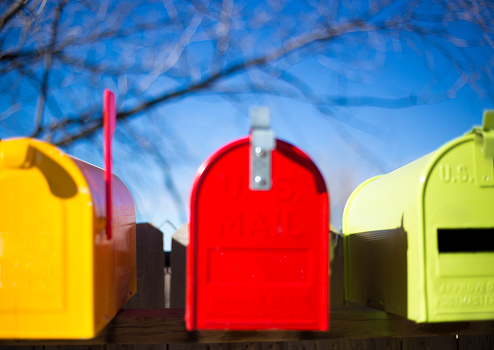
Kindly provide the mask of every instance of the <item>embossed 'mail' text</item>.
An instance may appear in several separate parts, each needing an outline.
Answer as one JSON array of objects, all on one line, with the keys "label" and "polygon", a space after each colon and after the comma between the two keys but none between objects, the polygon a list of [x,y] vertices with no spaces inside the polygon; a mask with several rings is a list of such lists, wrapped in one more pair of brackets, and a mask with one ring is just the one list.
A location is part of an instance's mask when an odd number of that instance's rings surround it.
[{"label": "embossed 'mail' text", "polygon": [[276,214],[274,220],[269,216],[269,221],[267,215],[260,212],[253,214],[237,213],[225,214],[221,222],[221,228],[219,230],[221,237],[242,238],[264,237],[275,238],[301,238],[303,234],[302,230],[296,227],[295,223],[295,219],[292,213],[280,212]]}]

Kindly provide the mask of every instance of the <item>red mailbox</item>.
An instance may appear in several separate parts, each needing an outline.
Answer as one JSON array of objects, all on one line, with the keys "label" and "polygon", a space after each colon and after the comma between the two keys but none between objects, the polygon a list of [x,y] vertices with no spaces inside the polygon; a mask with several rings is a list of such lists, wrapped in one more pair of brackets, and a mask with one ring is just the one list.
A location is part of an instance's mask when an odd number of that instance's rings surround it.
[{"label": "red mailbox", "polygon": [[208,158],[199,169],[193,187],[191,197],[190,241],[187,253],[186,325],[188,329],[224,329],[247,330],[260,329],[327,330],[329,321],[328,307],[329,235],[329,207],[328,194],[323,178],[316,166],[307,155],[294,146],[281,140],[275,140],[269,126],[269,117],[266,110],[258,109],[253,115],[253,130],[250,136],[228,144]]}]

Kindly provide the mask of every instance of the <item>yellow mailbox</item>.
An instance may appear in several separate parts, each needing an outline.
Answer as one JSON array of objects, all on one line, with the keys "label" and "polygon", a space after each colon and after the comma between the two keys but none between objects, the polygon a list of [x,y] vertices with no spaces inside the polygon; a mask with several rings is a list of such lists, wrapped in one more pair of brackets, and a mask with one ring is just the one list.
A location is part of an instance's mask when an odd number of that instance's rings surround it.
[{"label": "yellow mailbox", "polygon": [[419,323],[494,319],[494,111],[484,113],[484,127],[475,127],[471,132],[448,143],[437,150],[389,174],[370,179],[360,185],[351,195],[346,205],[343,218],[345,256],[346,300],[383,309],[389,312],[404,316]]},{"label": "yellow mailbox", "polygon": [[22,339],[29,338],[92,338],[107,324],[120,308],[136,291],[135,220],[135,211],[132,197],[123,183],[114,175],[112,237],[108,239],[106,229],[106,206],[104,170],[69,156],[50,144],[28,138],[7,140],[0,143],[0,338]]}]

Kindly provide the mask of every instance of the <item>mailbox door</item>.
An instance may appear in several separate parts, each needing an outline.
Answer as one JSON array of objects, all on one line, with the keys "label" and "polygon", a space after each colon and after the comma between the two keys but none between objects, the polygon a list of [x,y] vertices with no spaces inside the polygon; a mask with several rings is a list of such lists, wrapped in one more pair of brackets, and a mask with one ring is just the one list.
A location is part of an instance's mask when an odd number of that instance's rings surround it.
[{"label": "mailbox door", "polygon": [[94,337],[92,322],[92,303],[93,291],[91,287],[92,265],[91,261],[92,239],[92,216],[91,199],[85,179],[71,159],[52,145],[32,139],[12,139],[0,143],[0,191],[2,198],[0,205],[0,315],[0,338],[49,338]]},{"label": "mailbox door", "polygon": [[249,138],[244,138],[228,145],[210,157],[199,170],[191,195],[190,243],[188,248],[186,321],[188,329],[277,329],[326,330],[328,326],[328,283],[329,207],[327,190],[323,178],[314,163],[303,153],[295,147],[285,142],[276,140],[276,148],[272,152],[272,188],[268,190],[250,190],[249,185],[249,159],[250,145]]},{"label": "mailbox door", "polygon": [[424,195],[424,221],[426,268],[427,302],[428,322],[480,320],[493,319],[494,311],[494,217],[492,210],[494,203],[494,186],[486,186],[480,182],[483,178],[475,159],[476,147],[480,147],[474,141],[473,135],[468,135],[448,145],[438,157],[431,170],[426,183]]},{"label": "mailbox door", "polygon": [[113,223],[114,235],[109,241],[105,234],[105,195],[102,169],[68,156],[52,145],[32,139],[13,139],[0,142],[0,191],[2,198],[0,205],[0,315],[0,338],[56,338],[92,338],[104,327],[136,290],[135,223],[135,211],[131,195],[120,180],[114,176],[114,210]]}]

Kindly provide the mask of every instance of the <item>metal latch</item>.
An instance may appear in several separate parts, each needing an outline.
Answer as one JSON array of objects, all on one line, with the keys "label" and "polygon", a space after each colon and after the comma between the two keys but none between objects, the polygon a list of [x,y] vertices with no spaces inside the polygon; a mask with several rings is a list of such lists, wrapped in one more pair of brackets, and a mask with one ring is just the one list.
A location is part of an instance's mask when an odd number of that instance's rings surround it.
[{"label": "metal latch", "polygon": [[269,109],[266,107],[256,107],[250,109],[250,116],[252,128],[250,139],[250,190],[270,190],[272,186],[271,176],[272,170],[271,152],[275,149],[275,142],[274,133],[270,128],[270,120]]},{"label": "metal latch", "polygon": [[481,187],[485,187],[494,186],[494,111],[484,111],[483,126],[481,127],[475,127],[472,131],[475,135],[475,142],[476,140],[475,151],[476,173],[478,182]]}]

